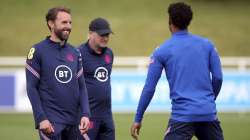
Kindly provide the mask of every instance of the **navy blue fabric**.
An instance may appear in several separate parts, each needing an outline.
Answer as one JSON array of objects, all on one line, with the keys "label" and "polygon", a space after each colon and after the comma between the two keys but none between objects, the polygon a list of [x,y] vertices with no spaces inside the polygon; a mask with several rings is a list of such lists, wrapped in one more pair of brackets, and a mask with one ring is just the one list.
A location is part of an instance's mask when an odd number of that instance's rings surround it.
[{"label": "navy blue fabric", "polygon": [[88,92],[89,102],[91,114],[91,118],[98,119],[96,118],[103,119],[112,117],[111,104],[111,89],[110,76],[112,71],[113,57],[113,53],[111,49],[109,48],[105,48],[103,49],[101,54],[98,54],[93,51],[87,43],[80,45],[79,49],[82,55],[82,62],[83,66],[86,85]]},{"label": "navy blue fabric", "polygon": [[53,124],[53,129],[54,127],[55,132],[49,135],[46,135],[43,131],[39,130],[39,132],[40,140],[77,140],[78,138],[78,134],[79,130],[78,125],[71,125],[57,124]]},{"label": "navy blue fabric", "polygon": [[[113,57],[113,51],[109,48],[103,48],[101,54],[97,54],[89,45],[87,41],[79,47],[79,49],[82,55],[82,62],[83,66],[86,85],[88,92],[89,101],[91,116],[92,126],[87,134],[91,140],[115,140],[115,130],[113,121],[112,117],[111,102],[111,87],[110,76],[112,71]],[[84,139],[81,135],[79,139]]]},{"label": "navy blue fabric", "polygon": [[79,113],[82,116],[89,116],[90,114],[89,110],[88,97],[83,74],[80,52],[69,44],[62,46],[58,43],[51,41],[49,37],[37,44],[32,47],[32,51],[27,58],[26,65],[26,69],[27,91],[32,107],[35,121],[36,128],[38,128],[39,123],[43,120],[47,119],[53,123],[58,123],[74,125],[79,124]]},{"label": "navy blue fabric", "polygon": [[[103,120],[98,119],[94,120],[96,119],[91,119],[91,126],[87,133],[87,137],[91,140],[115,140],[115,130],[114,123],[112,118],[108,119],[101,119]],[[82,136],[80,134],[79,140],[88,140],[86,139]]]},{"label": "navy blue fabric", "polygon": [[223,133],[220,124],[221,123],[217,120],[209,122],[180,122],[173,120],[169,120],[169,123],[167,129],[165,133],[164,140],[191,140],[193,136],[196,136],[198,140],[224,140]]}]

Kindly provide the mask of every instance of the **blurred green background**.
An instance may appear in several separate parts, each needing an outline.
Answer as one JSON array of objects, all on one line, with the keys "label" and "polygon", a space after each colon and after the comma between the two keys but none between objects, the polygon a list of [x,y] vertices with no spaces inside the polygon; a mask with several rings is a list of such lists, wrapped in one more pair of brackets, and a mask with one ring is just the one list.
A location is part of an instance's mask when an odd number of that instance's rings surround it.
[{"label": "blurred green background", "polygon": [[[160,45],[164,40],[170,37],[168,29],[168,16],[166,12],[168,5],[174,0],[62,0],[58,1],[52,0],[0,0],[0,17],[1,21],[0,32],[0,56],[22,56],[26,55],[30,47],[34,44],[45,38],[49,33],[45,21],[45,15],[48,9],[54,6],[65,6],[72,9],[73,28],[69,42],[74,45],[77,46],[86,40],[89,22],[94,18],[99,17],[104,17],[109,20],[115,33],[111,38],[110,46],[114,51],[116,56],[149,56],[156,46]],[[211,0],[186,0],[192,6],[194,13],[194,18],[189,29],[192,33],[201,35],[209,38],[214,42],[222,56],[250,56],[250,51],[249,47],[250,41],[248,33],[250,32],[250,3],[246,0],[241,1]]]},{"label": "blurred green background", "polygon": [[[62,0],[58,1],[54,0],[0,0],[0,17],[1,21],[0,32],[0,56],[25,56],[31,46],[45,38],[49,33],[45,19],[45,15],[48,9],[55,6],[65,6],[72,9],[73,29],[69,41],[73,45],[77,46],[86,41],[88,30],[88,24],[93,18],[100,17],[104,17],[109,20],[115,34],[111,36],[110,46],[113,50],[116,56],[149,56],[156,46],[160,45],[164,40],[170,37],[168,26],[168,17],[166,12],[169,4],[177,1],[171,0]],[[214,42],[221,56],[250,56],[250,37],[248,34],[250,31],[250,3],[246,0],[235,1],[219,0],[185,0],[192,6],[194,13],[194,18],[189,29],[192,33],[201,35],[210,39]],[[37,139],[37,133],[34,128],[33,119],[31,114],[24,114],[0,113],[0,140],[16,140],[21,139],[26,140]],[[222,113],[220,117],[226,140],[250,140],[250,113],[237,113],[227,114]],[[162,139],[169,115],[165,113],[153,114],[148,113],[145,117],[141,135],[141,140],[157,140]],[[114,114],[116,126],[117,140],[127,140],[131,139],[129,132],[130,125],[133,121],[133,114]]]}]

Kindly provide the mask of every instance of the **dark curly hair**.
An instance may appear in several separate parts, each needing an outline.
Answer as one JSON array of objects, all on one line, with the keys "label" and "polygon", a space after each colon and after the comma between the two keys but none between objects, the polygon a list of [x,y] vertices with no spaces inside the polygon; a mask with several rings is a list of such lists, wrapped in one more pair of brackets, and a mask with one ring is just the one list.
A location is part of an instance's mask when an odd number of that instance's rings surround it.
[{"label": "dark curly hair", "polygon": [[178,3],[173,3],[169,5],[168,9],[169,19],[169,24],[173,24],[174,25],[181,30],[187,29],[187,28],[191,21],[193,16],[193,12],[192,11],[191,6],[188,5],[183,2],[176,2]]}]

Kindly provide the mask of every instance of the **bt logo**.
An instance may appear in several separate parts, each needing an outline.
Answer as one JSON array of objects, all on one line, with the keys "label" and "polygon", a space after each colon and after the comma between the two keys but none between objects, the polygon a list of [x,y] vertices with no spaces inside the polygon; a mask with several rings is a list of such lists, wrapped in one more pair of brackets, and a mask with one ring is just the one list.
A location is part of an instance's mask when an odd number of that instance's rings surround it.
[{"label": "bt logo", "polygon": [[59,76],[60,78],[65,77],[67,78],[68,76],[68,71],[59,71]]},{"label": "bt logo", "polygon": [[58,82],[63,83],[67,83],[71,81],[72,77],[72,72],[70,68],[68,66],[64,65],[60,65],[56,67],[55,72],[55,77]]},{"label": "bt logo", "polygon": [[94,77],[99,81],[102,82],[104,82],[108,80],[108,70],[104,67],[98,67],[95,71]]}]

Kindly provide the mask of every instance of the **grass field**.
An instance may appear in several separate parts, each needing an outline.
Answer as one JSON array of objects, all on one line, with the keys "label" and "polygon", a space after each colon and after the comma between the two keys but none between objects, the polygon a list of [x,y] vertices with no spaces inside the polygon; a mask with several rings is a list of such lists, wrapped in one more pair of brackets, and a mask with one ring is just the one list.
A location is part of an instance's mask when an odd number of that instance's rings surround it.
[{"label": "grass field", "polygon": [[[0,56],[22,56],[26,55],[30,47],[48,35],[48,31],[44,17],[48,9],[54,6],[66,6],[72,9],[72,13],[73,27],[69,42],[77,46],[87,39],[88,25],[91,19],[101,16],[106,18],[110,21],[115,34],[111,38],[110,45],[113,49],[116,56],[149,56],[156,46],[160,45],[164,40],[170,37],[168,29],[168,17],[166,11],[169,3],[176,1],[174,0],[101,0],[76,0],[72,1],[68,0],[53,1],[49,0],[5,0],[7,1],[0,0],[0,18],[2,21],[0,28],[1,32],[0,37]],[[249,46],[250,42],[248,33],[250,32],[250,20],[249,16],[250,10],[250,2],[246,0],[223,0],[219,1],[215,0],[187,0],[188,3],[192,5],[194,12],[194,18],[190,27],[191,32],[210,38],[214,42],[222,56],[249,56],[250,52]]]},{"label": "grass field", "polygon": [[[14,114],[2,113],[0,116],[0,140],[33,140],[38,139],[38,135],[34,128],[32,114]],[[219,114],[219,116],[224,133],[225,140],[250,140],[250,112],[247,113],[223,113]],[[161,113],[162,114],[147,113],[144,118],[142,130],[140,136],[140,140],[161,140],[163,137],[164,131],[166,127],[169,114]],[[133,114],[115,114],[114,116],[116,128],[116,136],[117,140],[133,140],[130,136],[129,129],[133,119]],[[194,137],[193,140],[197,140]]]}]

